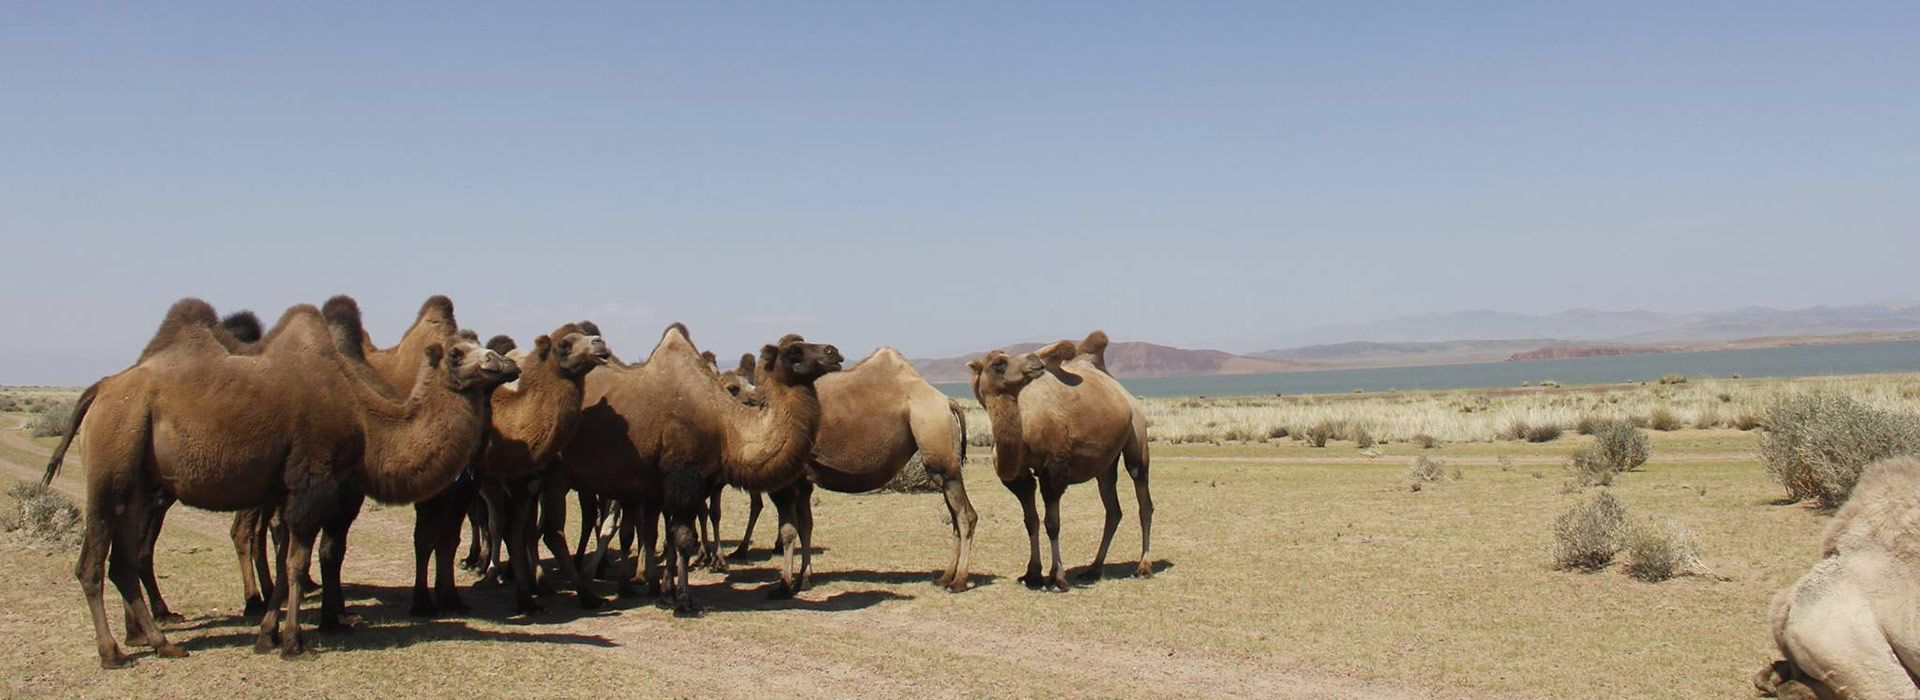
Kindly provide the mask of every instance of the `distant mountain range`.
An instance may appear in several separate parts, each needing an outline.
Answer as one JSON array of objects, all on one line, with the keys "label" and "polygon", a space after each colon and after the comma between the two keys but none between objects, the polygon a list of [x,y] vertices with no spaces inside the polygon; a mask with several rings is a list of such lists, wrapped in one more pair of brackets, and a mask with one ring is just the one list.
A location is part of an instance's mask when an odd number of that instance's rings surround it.
[{"label": "distant mountain range", "polygon": [[[1757,306],[1727,311],[1676,314],[1640,310],[1620,312],[1582,309],[1539,315],[1482,310],[1408,316],[1366,323],[1323,326],[1271,336],[1271,349],[1242,355],[1207,349],[1185,349],[1139,341],[1115,342],[1107,352],[1108,367],[1119,377],[1195,376],[1370,367],[1412,366],[1605,355],[1765,347],[1818,343],[1859,342],[1920,338],[1920,302],[1891,301],[1868,304],[1784,310]],[[929,382],[965,381],[970,377],[965,362],[982,355],[984,351],[958,357],[914,361]],[[1045,345],[1036,341],[1000,349],[1025,353]]]}]

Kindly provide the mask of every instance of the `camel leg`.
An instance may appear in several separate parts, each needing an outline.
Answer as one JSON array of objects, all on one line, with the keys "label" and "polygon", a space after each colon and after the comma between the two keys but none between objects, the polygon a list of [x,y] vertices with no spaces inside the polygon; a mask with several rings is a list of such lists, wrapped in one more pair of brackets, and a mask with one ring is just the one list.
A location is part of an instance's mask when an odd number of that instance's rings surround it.
[{"label": "camel leg", "polygon": [[763,495],[759,492],[749,492],[750,500],[748,520],[739,544],[730,555],[734,557],[743,557],[748,553],[753,531],[764,507]]},{"label": "camel leg", "polygon": [[693,603],[690,592],[689,572],[693,553],[699,545],[692,521],[699,517],[697,512],[690,514],[684,512],[668,515],[668,544],[672,561],[675,566],[674,616],[679,617],[698,617],[705,611]]},{"label": "camel leg", "polygon": [[803,478],[795,484],[796,493],[795,500],[795,523],[799,538],[800,568],[796,577],[798,581],[796,591],[810,588],[810,582],[813,526],[812,496],[815,485]]},{"label": "camel leg", "polygon": [[[331,517],[325,520],[319,540],[319,560],[321,571],[321,623],[318,630],[325,633],[346,632],[358,619],[347,615],[346,611],[341,570],[347,550],[347,534],[364,504],[364,494],[352,486],[342,485],[336,489],[336,502]],[[311,585],[311,578],[302,578],[302,587]],[[301,568],[302,577],[307,576],[304,564]]]},{"label": "camel leg", "polygon": [[[721,511],[724,489],[724,485],[716,483],[708,498],[706,517],[702,521],[702,544],[705,551],[703,555],[711,571],[718,573],[727,572],[728,566],[725,555],[721,554],[720,533]],[[707,530],[710,522],[711,540],[707,540]]]},{"label": "camel leg", "polygon": [[141,551],[136,559],[146,562],[140,569],[140,577],[152,614],[156,620],[181,620],[185,617],[170,610],[160,591],[152,563],[166,515],[176,500],[171,496],[161,493],[156,496],[146,519]]},{"label": "camel leg", "polygon": [[940,478],[945,500],[956,539],[953,559],[945,574],[935,582],[952,592],[962,592],[970,589],[970,553],[978,517],[968,497],[960,468],[956,465]]},{"label": "camel leg", "polygon": [[565,539],[566,501],[569,489],[566,478],[558,474],[550,474],[544,479],[539,517],[545,543],[555,559],[562,573],[573,583],[581,609],[592,610],[602,607],[604,600],[591,589],[585,576],[576,566]]},{"label": "camel leg", "polygon": [[318,534],[317,529],[306,529],[290,526],[288,542],[284,556],[287,569],[284,587],[287,591],[284,603],[284,612],[279,628],[280,650],[284,659],[301,655],[305,650],[298,619],[301,605],[304,595],[304,585],[312,559],[313,544]]},{"label": "camel leg", "polygon": [[486,517],[485,504],[481,499],[475,498],[469,502],[466,512],[462,514],[463,523],[459,524],[467,529],[469,546],[467,553],[460,563],[461,568],[472,571],[482,571],[483,553],[483,532]]},{"label": "camel leg", "polygon": [[[594,540],[593,553],[586,561],[583,570],[591,578],[605,579],[610,563],[609,555],[613,538],[626,526],[626,512],[622,508],[616,518],[613,513],[617,507],[613,501],[596,502],[597,509],[593,531]],[[613,521],[609,529],[609,520]],[[583,541],[582,546],[587,546]]]},{"label": "camel leg", "polygon": [[[287,561],[286,529],[284,522],[268,524],[275,541],[275,574],[272,578],[273,585],[268,595],[267,608],[261,617],[260,630],[254,648],[255,654],[264,654],[278,647],[280,642],[279,619],[289,595],[289,567]],[[271,512],[262,515],[271,519]]]},{"label": "camel leg", "polygon": [[451,506],[453,485],[439,493],[414,505],[416,517],[413,530],[414,583],[409,614],[416,617],[432,617],[439,612],[430,592],[427,572],[440,537],[439,531]]},{"label": "camel leg", "polygon": [[580,533],[574,554],[576,560],[585,561],[588,556],[587,551],[589,544],[598,533],[601,523],[601,517],[599,499],[588,491],[582,489],[576,491],[576,502],[580,512]]},{"label": "camel leg", "polygon": [[770,599],[790,598],[797,590],[794,574],[795,550],[799,536],[797,524],[797,488],[791,486],[768,493],[775,506],[778,522],[778,546],[783,557],[780,581],[769,588],[768,595]]},{"label": "camel leg", "polygon": [[1017,579],[1032,589],[1039,589],[1047,584],[1041,575],[1039,543],[1039,517],[1035,500],[1037,480],[1031,473],[1025,473],[1010,481],[1002,482],[1020,501],[1023,509],[1023,522],[1029,537],[1030,555],[1026,573]]},{"label": "camel leg", "polygon": [[625,595],[659,595],[660,589],[654,545],[657,533],[659,513],[650,506],[630,502],[622,504],[622,519],[631,521],[621,526],[622,549],[633,545],[633,540],[637,539],[640,552],[640,556],[631,579],[623,583],[621,593]]},{"label": "camel leg", "polygon": [[475,478],[458,480],[451,488],[452,500],[441,515],[437,539],[434,544],[435,576],[433,602],[442,612],[463,613],[470,611],[470,607],[461,600],[455,576],[455,555],[459,548],[462,520],[476,499],[477,485]]},{"label": "camel leg", "polygon": [[241,570],[244,600],[244,614],[250,616],[264,612],[266,605],[265,588],[271,588],[272,582],[264,550],[265,531],[261,527],[262,515],[260,509],[247,509],[235,513],[230,530],[230,535]]},{"label": "camel leg", "polygon": [[142,573],[151,567],[149,540],[158,534],[148,532],[155,524],[151,511],[159,499],[138,492],[142,487],[136,486],[136,492],[127,500],[128,508],[113,529],[113,543],[108,565],[108,575],[122,597],[128,616],[127,641],[130,646],[151,646],[160,657],[185,657],[188,652],[168,641],[142,595]]},{"label": "camel leg", "polygon": [[511,515],[505,530],[506,547],[512,572],[516,598],[516,611],[521,614],[535,614],[544,612],[544,608],[535,600],[535,580],[534,563],[529,554],[528,538],[534,505],[533,496],[527,484],[521,481],[506,484],[506,507]]},{"label": "camel leg", "polygon": [[481,486],[480,496],[485,505],[487,513],[487,528],[485,553],[482,564],[483,581],[491,585],[499,585],[505,572],[501,557],[501,548],[506,535],[507,523],[511,516],[505,486],[499,479],[487,479]]},{"label": "camel leg", "polygon": [[1059,536],[1061,526],[1060,501],[1066,486],[1056,478],[1048,478],[1041,483],[1041,494],[1045,507],[1045,526],[1050,543],[1051,566],[1044,585],[1060,591],[1065,591],[1071,588],[1062,575],[1063,570]]},{"label": "camel leg", "polygon": [[1136,495],[1142,536],[1140,559],[1135,573],[1136,577],[1151,577],[1153,573],[1150,552],[1151,531],[1154,509],[1149,486],[1149,461],[1147,447],[1143,440],[1136,439],[1123,453],[1127,470],[1133,482]]},{"label": "camel leg", "polygon": [[1117,492],[1117,483],[1119,466],[1117,458],[1115,463],[1098,475],[1098,486],[1105,512],[1102,538],[1094,560],[1084,572],[1078,577],[1081,582],[1089,583],[1100,580],[1103,576],[1105,563],[1113,537],[1123,516]]},{"label": "camel leg", "polygon": [[86,528],[79,556],[73,571],[87,600],[95,632],[100,661],[102,669],[117,669],[132,665],[132,659],[124,653],[113,637],[108,626],[104,600],[104,582],[112,539],[112,526],[105,515],[118,509],[103,490],[90,483],[89,502],[85,513]]}]

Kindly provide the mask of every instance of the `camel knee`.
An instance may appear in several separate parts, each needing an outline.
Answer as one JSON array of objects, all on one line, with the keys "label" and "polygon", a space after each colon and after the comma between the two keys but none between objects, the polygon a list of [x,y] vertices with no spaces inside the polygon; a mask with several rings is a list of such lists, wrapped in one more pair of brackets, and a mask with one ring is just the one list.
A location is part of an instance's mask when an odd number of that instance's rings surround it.
[{"label": "camel knee", "polygon": [[956,528],[962,537],[970,537],[974,532],[978,519],[977,513],[970,508],[957,510],[955,521]]}]

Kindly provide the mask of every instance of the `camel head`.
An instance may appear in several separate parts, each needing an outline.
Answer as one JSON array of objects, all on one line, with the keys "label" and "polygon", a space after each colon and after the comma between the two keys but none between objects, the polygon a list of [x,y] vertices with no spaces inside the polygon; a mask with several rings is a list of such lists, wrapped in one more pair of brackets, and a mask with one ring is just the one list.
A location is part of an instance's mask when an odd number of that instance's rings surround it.
[{"label": "camel head", "polygon": [[981,358],[969,362],[968,367],[972,374],[972,384],[977,398],[983,400],[990,395],[1017,395],[1026,385],[1046,372],[1047,362],[1037,352],[1014,355],[994,349]]},{"label": "camel head", "polygon": [[841,369],[843,357],[834,345],[808,343],[798,334],[789,334],[781,339],[777,345],[763,346],[756,376],[770,382],[791,385],[810,384],[820,377]]},{"label": "camel head", "polygon": [[514,362],[470,339],[456,336],[440,343],[428,345],[425,351],[429,371],[441,372],[455,392],[465,392],[473,389],[488,390],[518,378],[521,370]]},{"label": "camel head", "polygon": [[536,358],[543,361],[551,355],[564,373],[570,376],[580,376],[608,362],[612,353],[598,334],[586,332],[577,325],[570,323],[539,339],[535,353]]}]

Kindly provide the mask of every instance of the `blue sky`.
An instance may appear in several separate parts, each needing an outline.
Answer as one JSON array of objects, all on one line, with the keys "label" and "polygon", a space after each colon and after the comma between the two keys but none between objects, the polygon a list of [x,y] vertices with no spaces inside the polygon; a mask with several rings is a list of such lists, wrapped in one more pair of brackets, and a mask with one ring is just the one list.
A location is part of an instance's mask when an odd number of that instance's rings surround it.
[{"label": "blue sky", "polygon": [[533,7],[525,4],[23,3],[0,9],[0,233],[6,252],[0,382],[84,383],[129,364],[168,304],[185,295],[274,317],[286,306],[346,291],[360,298],[376,340],[391,343],[427,294],[451,294],[466,325],[525,338],[582,315],[601,319],[622,355],[642,355],[666,323],[685,320],[701,344],[729,356],[796,330],[859,355],[881,343],[924,357],[1105,327],[1118,337],[1227,347],[1283,329],[1473,308],[1545,313],[1571,307],[1701,310],[1758,304],[1800,306],[1920,296],[1920,100],[1920,6],[1913,3],[962,3],[805,3]]}]

